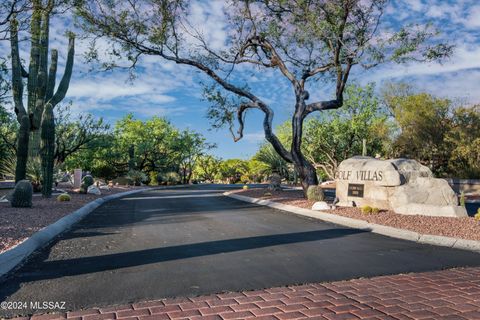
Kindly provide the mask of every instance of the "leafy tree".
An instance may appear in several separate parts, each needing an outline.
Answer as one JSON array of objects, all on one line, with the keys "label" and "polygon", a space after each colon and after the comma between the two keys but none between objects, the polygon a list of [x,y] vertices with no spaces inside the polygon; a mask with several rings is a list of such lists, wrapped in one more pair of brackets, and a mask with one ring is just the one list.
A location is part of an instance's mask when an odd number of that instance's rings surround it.
[{"label": "leafy tree", "polygon": [[221,180],[227,183],[232,183],[230,184],[236,183],[240,181],[242,176],[248,171],[248,162],[244,160],[238,159],[229,159],[221,162],[219,169],[219,176]]},{"label": "leafy tree", "polygon": [[[403,26],[397,30],[382,30],[380,22],[388,1],[384,0],[293,1],[277,0],[244,1],[234,0],[228,1],[227,24],[227,41],[218,49],[201,32],[193,27],[187,1],[176,0],[135,0],[126,2],[119,0],[100,0],[96,1],[78,1],[77,10],[88,31],[100,36],[106,36],[114,41],[113,53],[125,52],[125,56],[135,65],[140,55],[153,55],[163,59],[192,67],[209,77],[213,84],[206,86],[206,95],[212,104],[209,114],[215,127],[228,126],[236,141],[242,138],[246,110],[259,109],[264,115],[263,125],[266,139],[284,160],[293,164],[301,179],[304,190],[318,182],[314,166],[306,159],[302,151],[303,121],[309,114],[319,111],[340,108],[343,104],[343,94],[352,68],[357,67],[371,68],[385,62],[426,61],[432,61],[451,55],[452,46],[431,42],[437,32],[428,27]],[[287,149],[272,130],[273,112],[272,107],[251,90],[248,80],[242,82],[241,72],[248,70],[261,78],[268,68],[277,71],[291,86],[294,102],[291,120],[292,128],[292,143]],[[331,100],[310,102],[307,86],[322,78],[336,83]],[[239,130],[234,134],[233,122],[236,117]]]},{"label": "leafy tree", "polygon": [[179,157],[180,170],[182,178],[182,182],[186,184],[190,182],[194,171],[195,164],[199,157],[205,154],[206,151],[212,149],[216,145],[207,143],[205,138],[201,134],[187,130],[183,130],[177,140],[179,153],[178,157]]},{"label": "leafy tree", "polygon": [[389,93],[384,93],[386,103],[392,114],[399,129],[399,134],[397,135],[393,144],[393,156],[398,157],[405,157],[419,160],[422,164],[426,165],[435,173],[439,175],[445,175],[447,170],[448,162],[450,155],[450,146],[445,143],[446,136],[451,126],[452,114],[454,107],[451,100],[438,98],[426,93],[411,93],[412,89],[406,90],[404,84],[397,93],[395,90]]},{"label": "leafy tree", "polygon": [[207,181],[213,183],[220,170],[221,159],[215,157],[211,155],[200,155],[195,163],[194,171],[194,175],[195,179],[202,181]]},{"label": "leafy tree", "polygon": [[146,172],[157,172],[178,171],[179,165],[179,150],[181,146],[177,143],[181,133],[164,118],[154,117],[145,121],[135,119],[132,114],[129,114],[115,124],[114,133],[115,136],[113,149],[108,152],[112,155],[110,162],[121,171],[127,171],[129,164],[130,147],[134,145],[134,159],[135,169]]},{"label": "leafy tree", "polygon": [[305,127],[305,140],[303,145],[305,157],[325,176],[332,179],[341,161],[353,156],[362,154],[363,140],[367,141],[367,155],[374,156],[378,154],[385,155],[387,147],[391,144],[391,125],[388,121],[388,114],[381,106],[379,101],[374,92],[374,87],[371,83],[365,87],[351,85],[346,88],[345,100],[342,108],[325,112],[318,116],[307,121]]},{"label": "leafy tree", "polygon": [[56,111],[55,125],[56,127],[55,152],[54,157],[56,163],[61,164],[65,162],[67,158],[73,154],[83,152],[88,148],[93,149],[95,151],[104,146],[102,139],[108,132],[110,126],[104,123],[102,118],[96,119],[90,114],[81,114],[77,117],[72,119],[70,108],[70,104],[65,106],[60,106]]},{"label": "leafy tree", "polygon": [[471,107],[461,107],[454,110],[451,128],[447,133],[445,138],[445,142],[451,149],[448,167],[450,175],[454,177],[470,179],[480,179],[480,106],[476,105]]}]

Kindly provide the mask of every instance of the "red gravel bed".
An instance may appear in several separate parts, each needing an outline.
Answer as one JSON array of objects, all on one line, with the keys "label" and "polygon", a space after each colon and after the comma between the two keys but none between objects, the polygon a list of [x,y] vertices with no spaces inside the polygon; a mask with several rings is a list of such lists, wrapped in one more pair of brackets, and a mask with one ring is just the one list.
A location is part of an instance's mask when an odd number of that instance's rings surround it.
[{"label": "red gravel bed", "polygon": [[[334,210],[325,211],[333,214],[366,221],[371,223],[409,230],[424,234],[443,236],[480,241],[480,221],[476,221],[473,217],[464,217],[460,218],[448,217],[435,217],[415,215],[405,215],[397,214],[391,211],[382,211],[377,214],[363,214],[359,208],[342,207]],[[300,190],[291,190],[272,192],[272,196],[264,196],[266,189],[252,189],[250,190],[242,190],[238,191],[239,194],[251,197],[269,200],[299,207],[310,209],[314,202],[303,198],[303,192]]]},{"label": "red gravel bed", "polygon": [[0,203],[0,253],[5,251],[19,244],[36,232],[78,209],[87,203],[104,196],[134,189],[131,187],[115,187],[108,190],[101,190],[103,195],[99,196],[88,194],[79,194],[68,190],[72,200],[68,202],[57,202],[55,196],[51,198],[47,199],[37,196],[33,196],[33,204],[32,208],[12,208],[8,202],[4,202]]},{"label": "red gravel bed", "polygon": [[321,319],[325,320],[344,319],[366,319],[370,320],[387,319],[398,320],[402,319],[459,320],[480,319],[480,268],[466,268],[411,274],[404,274],[326,283],[316,283],[251,291],[233,292],[186,298],[179,298],[139,302],[131,304],[73,311],[65,310],[60,313],[38,315],[21,320],[59,319],[78,320],[113,319],[133,320],[172,319],[199,320],[216,319],[220,320],[233,319],[279,320],[288,319]]}]

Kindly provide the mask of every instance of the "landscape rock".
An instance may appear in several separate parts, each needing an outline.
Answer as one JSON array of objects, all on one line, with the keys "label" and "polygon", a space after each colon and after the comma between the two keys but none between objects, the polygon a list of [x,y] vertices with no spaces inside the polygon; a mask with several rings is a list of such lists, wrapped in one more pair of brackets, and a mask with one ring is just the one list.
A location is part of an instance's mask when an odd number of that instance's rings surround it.
[{"label": "landscape rock", "polygon": [[327,202],[323,201],[318,201],[314,203],[311,209],[316,211],[329,210],[331,209]]},{"label": "landscape rock", "polygon": [[338,206],[371,206],[386,210],[392,210],[400,214],[413,214],[433,216],[462,217],[467,216],[466,209],[458,204],[457,196],[446,180],[434,178],[430,169],[411,159],[400,159],[382,160],[369,157],[353,157],[342,162],[339,166],[335,176],[336,184],[336,194],[339,199]]},{"label": "landscape rock", "polygon": [[101,192],[99,188],[94,185],[92,185],[88,187],[87,192],[88,194],[101,195]]}]

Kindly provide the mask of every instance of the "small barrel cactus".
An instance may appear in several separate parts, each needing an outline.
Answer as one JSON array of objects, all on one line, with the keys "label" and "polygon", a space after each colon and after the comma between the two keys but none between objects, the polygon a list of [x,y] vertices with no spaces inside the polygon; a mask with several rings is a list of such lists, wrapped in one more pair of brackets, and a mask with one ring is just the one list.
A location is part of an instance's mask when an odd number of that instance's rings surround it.
[{"label": "small barrel cactus", "polygon": [[92,176],[90,175],[86,175],[82,180],[82,184],[85,184],[87,188],[92,185],[94,184],[94,180]]},{"label": "small barrel cactus", "polygon": [[33,189],[31,182],[28,180],[21,180],[17,182],[12,193],[9,197],[10,202],[12,207],[32,207],[32,203]]},{"label": "small barrel cactus", "polygon": [[307,192],[307,199],[313,201],[324,201],[325,198],[323,190],[320,186],[312,185],[308,187]]},{"label": "small barrel cactus", "polygon": [[361,207],[361,212],[364,214],[369,214],[373,213],[373,208],[370,206],[366,205]]},{"label": "small barrel cactus", "polygon": [[66,202],[71,200],[71,196],[69,194],[65,193],[64,194],[60,194],[57,198],[57,201],[62,202]]}]

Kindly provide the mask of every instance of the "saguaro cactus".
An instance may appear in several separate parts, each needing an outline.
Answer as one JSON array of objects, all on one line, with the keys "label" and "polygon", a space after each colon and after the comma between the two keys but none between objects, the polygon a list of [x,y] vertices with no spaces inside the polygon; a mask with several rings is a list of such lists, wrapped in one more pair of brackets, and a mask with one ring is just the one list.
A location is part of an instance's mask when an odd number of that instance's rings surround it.
[{"label": "saguaro cactus", "polygon": [[43,180],[42,191],[43,196],[47,197],[51,196],[52,191],[51,187],[53,183],[53,170],[54,162],[55,140],[55,124],[54,119],[53,108],[51,104],[47,104],[44,109],[41,122],[41,156],[42,176]]},{"label": "saguaro cactus", "polygon": [[[64,74],[55,92],[55,86],[57,69],[58,55],[57,50],[52,50],[50,67],[48,70],[48,61],[49,29],[50,15],[55,5],[53,0],[48,0],[46,4],[39,0],[32,0],[32,11],[30,30],[31,42],[29,67],[27,72],[20,62],[18,43],[18,24],[15,18],[11,19],[11,37],[12,85],[15,109],[20,127],[17,144],[16,182],[25,178],[26,166],[29,152],[32,155],[42,154],[43,179],[44,183],[42,190],[43,196],[50,196],[52,186],[54,141],[55,135],[53,109],[65,96],[68,89],[73,67],[74,55],[74,35],[70,33],[67,60]],[[27,78],[27,109],[23,106],[23,78]],[[48,131],[44,134],[40,134],[44,127]],[[46,150],[40,150],[41,146]]]}]

